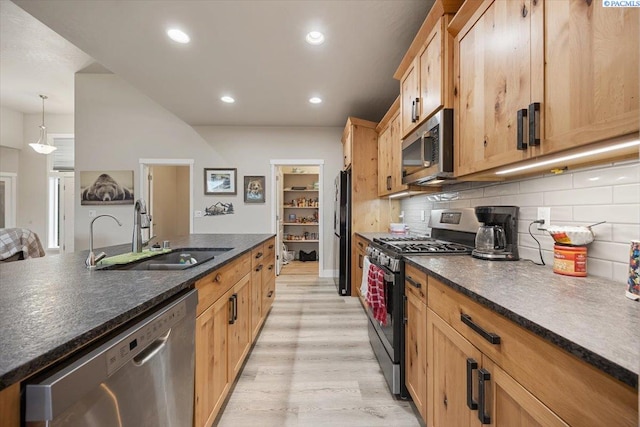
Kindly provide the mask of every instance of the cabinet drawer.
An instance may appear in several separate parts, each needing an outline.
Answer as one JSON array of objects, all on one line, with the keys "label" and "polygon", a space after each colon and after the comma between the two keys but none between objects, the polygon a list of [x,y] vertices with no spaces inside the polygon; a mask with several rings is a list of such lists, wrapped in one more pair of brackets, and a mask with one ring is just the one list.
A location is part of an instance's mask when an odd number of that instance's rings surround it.
[{"label": "cabinet drawer", "polygon": [[413,266],[409,264],[405,264],[405,294],[410,293],[417,297],[422,303],[426,304],[427,296],[427,277],[426,273]]},{"label": "cabinet drawer", "polygon": [[262,264],[265,258],[264,245],[260,245],[251,250],[251,265],[252,269],[255,269],[260,264]]},{"label": "cabinet drawer", "polygon": [[275,255],[276,251],[275,244],[276,246],[275,239],[276,238],[271,238],[271,239],[267,241],[263,244],[264,254],[265,263],[274,262],[275,262]]},{"label": "cabinet drawer", "polygon": [[[443,284],[432,277],[428,278],[428,306],[477,348],[570,425],[601,425],[634,426],[638,423],[637,395],[635,390],[507,319]],[[499,343],[493,344],[488,341],[492,338],[499,337]],[[462,314],[468,316],[466,324],[461,318]]]},{"label": "cabinet drawer", "polygon": [[197,309],[197,317],[243,277],[251,271],[251,254],[247,253],[232,262],[218,269],[196,282],[196,287],[199,299]]}]

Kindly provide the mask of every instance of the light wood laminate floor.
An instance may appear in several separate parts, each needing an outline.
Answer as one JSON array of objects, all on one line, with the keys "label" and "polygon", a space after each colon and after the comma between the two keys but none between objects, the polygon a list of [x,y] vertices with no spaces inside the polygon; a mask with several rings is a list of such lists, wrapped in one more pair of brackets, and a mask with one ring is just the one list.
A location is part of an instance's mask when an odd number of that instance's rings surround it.
[{"label": "light wood laminate floor", "polygon": [[342,426],[349,427],[411,427],[420,425],[409,402],[393,399],[369,343],[365,314],[357,298],[339,297],[332,280],[297,276],[279,276],[277,280],[276,300],[240,377],[218,421],[220,427]]},{"label": "light wood laminate floor", "polygon": [[281,275],[309,275],[319,277],[319,261],[310,261],[306,262],[298,261],[290,261],[289,263],[282,266]]}]

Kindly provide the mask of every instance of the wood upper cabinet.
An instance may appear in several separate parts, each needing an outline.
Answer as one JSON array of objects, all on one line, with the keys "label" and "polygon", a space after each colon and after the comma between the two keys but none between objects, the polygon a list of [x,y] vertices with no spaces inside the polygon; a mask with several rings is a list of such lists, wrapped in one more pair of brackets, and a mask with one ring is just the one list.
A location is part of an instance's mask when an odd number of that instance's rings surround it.
[{"label": "wood upper cabinet", "polygon": [[453,38],[447,31],[447,27],[454,13],[462,3],[461,1],[436,1],[407,52],[394,77],[400,80],[401,101],[400,106],[400,139],[404,138],[435,113],[443,107],[451,108],[453,101]]},{"label": "wood upper cabinet", "polygon": [[448,29],[455,35],[454,46],[454,73],[456,77],[454,94],[455,124],[454,169],[457,177],[486,171],[542,155],[549,154],[636,132],[639,128],[639,46],[638,36],[640,11],[636,8],[604,8],[602,2],[583,0],[532,0],[504,1],[487,0],[480,2],[466,2]]},{"label": "wood upper cabinet", "polygon": [[381,121],[376,129],[379,133],[378,138],[378,195],[381,197],[403,191],[407,190],[408,186],[402,183],[402,142],[400,134],[400,125],[401,119],[399,107],[400,103],[400,98],[398,97]]},{"label": "wood upper cabinet", "polygon": [[517,146],[518,112],[527,108],[531,101],[530,62],[530,14],[522,11],[531,7],[528,1],[488,1],[483,3],[474,16],[455,39],[454,62],[457,78],[454,100],[455,131],[454,136],[454,174],[459,176],[527,159],[532,151],[519,150]]},{"label": "wood upper cabinet", "polygon": [[342,141],[343,145],[343,169],[347,169],[351,165],[352,161],[353,139],[351,128],[348,126],[344,129]]},{"label": "wood upper cabinet", "polygon": [[536,76],[544,75],[544,79],[537,79],[532,82],[533,101],[540,101],[543,111],[543,121],[541,151],[545,154],[638,131],[640,114],[639,99],[640,10],[636,8],[625,8],[603,7],[602,1],[573,0],[569,1],[548,1],[543,2],[543,10],[534,10],[532,25],[534,39],[540,40],[544,33],[544,49],[534,43],[535,53],[532,73]]}]

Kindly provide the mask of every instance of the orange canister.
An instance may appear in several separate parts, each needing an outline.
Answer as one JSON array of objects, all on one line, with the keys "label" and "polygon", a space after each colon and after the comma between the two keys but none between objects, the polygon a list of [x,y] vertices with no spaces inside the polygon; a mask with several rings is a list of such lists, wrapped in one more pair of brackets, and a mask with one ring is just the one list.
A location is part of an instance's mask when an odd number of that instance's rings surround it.
[{"label": "orange canister", "polygon": [[587,277],[587,246],[569,246],[554,244],[554,260],[553,269],[554,273],[571,276],[582,277]]}]

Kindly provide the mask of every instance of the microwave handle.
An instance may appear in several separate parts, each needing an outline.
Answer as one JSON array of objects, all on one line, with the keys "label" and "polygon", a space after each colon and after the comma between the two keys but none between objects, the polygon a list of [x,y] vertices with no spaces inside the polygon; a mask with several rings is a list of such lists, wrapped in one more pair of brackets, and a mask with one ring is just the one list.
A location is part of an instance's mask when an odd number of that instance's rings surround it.
[{"label": "microwave handle", "polygon": [[430,142],[426,141],[425,135],[427,135],[427,132],[423,132],[420,139],[421,149],[421,158],[423,167],[430,167],[431,165],[431,159],[426,159],[425,156],[425,144],[429,143]]}]

